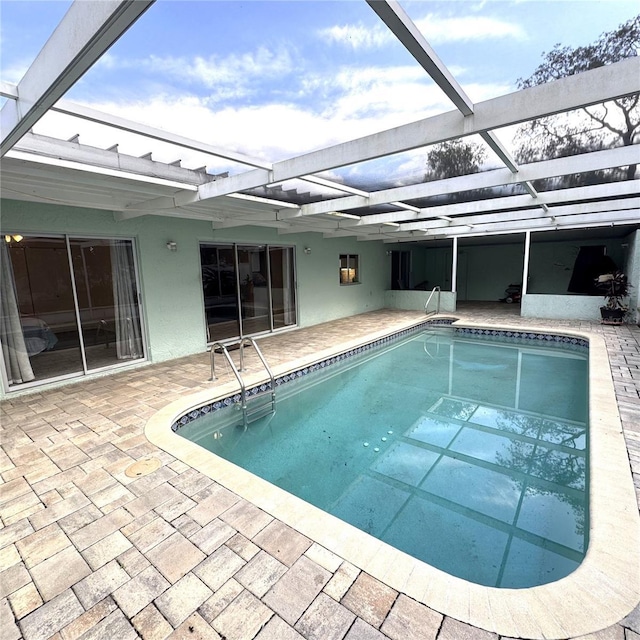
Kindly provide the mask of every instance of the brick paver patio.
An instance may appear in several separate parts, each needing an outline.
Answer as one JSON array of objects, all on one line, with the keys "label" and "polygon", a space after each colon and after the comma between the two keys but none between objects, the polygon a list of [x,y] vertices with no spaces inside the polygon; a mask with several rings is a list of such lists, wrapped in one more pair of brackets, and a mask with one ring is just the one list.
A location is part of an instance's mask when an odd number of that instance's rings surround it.
[{"label": "brick paver patio", "polygon": [[[0,498],[0,634],[3,640],[144,638],[150,640],[182,638],[225,640],[428,640],[498,640],[498,636],[445,617],[370,576],[148,442],[143,432],[146,421],[160,408],[183,395],[211,387],[207,353],[137,368],[61,387],[6,399],[1,405]],[[510,313],[508,324],[564,327],[601,333],[606,341],[637,495],[640,503],[640,329],[634,326],[608,327],[584,322],[528,321]],[[411,312],[380,311],[262,339],[259,343],[269,363],[284,362],[411,317]],[[640,607],[618,624],[587,637],[592,640],[640,640]],[[161,463],[158,469],[140,477],[129,477],[125,472],[133,462],[152,457]],[[492,324],[504,319],[492,305],[473,309],[473,320]],[[221,360],[216,362],[223,382],[230,380]],[[465,316],[463,305],[457,316]]]}]

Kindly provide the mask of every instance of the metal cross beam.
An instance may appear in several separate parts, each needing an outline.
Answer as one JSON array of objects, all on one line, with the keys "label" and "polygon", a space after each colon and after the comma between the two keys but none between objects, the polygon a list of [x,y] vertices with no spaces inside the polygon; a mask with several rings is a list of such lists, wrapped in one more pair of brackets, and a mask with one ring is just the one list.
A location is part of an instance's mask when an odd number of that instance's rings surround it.
[{"label": "metal cross beam", "polygon": [[3,106],[0,115],[0,127],[3,132],[0,144],[0,157],[4,156],[20,139],[47,111],[111,46],[148,8],[155,0],[103,0],[99,2],[88,0],[77,0],[72,5],[17,86],[17,98],[8,100]]}]

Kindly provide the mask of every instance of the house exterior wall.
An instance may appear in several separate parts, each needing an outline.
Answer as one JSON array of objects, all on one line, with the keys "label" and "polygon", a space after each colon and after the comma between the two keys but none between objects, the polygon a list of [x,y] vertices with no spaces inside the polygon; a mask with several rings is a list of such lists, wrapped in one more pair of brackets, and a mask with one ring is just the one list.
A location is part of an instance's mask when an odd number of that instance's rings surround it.
[{"label": "house exterior wall", "polygon": [[[298,326],[306,326],[384,307],[384,294],[390,283],[390,259],[382,242],[359,242],[354,238],[325,239],[318,233],[279,235],[276,230],[256,227],[213,229],[210,222],[148,215],[116,222],[112,212],[9,200],[2,200],[2,232],[49,235],[66,234],[77,236],[135,238],[143,316],[145,321],[148,359],[156,362],[204,351],[206,347],[204,310],[200,271],[199,242],[276,244],[296,247]],[[346,286],[339,283],[339,256],[343,253],[359,255],[360,283]],[[177,252],[169,251],[166,245],[169,240],[177,243]],[[304,254],[304,246],[311,249],[310,255]]]},{"label": "house exterior wall", "polygon": [[[431,290],[424,291],[418,290],[389,290],[385,292],[385,308],[407,310],[424,311],[426,302],[428,301],[431,294]],[[439,308],[440,312],[454,312],[456,308],[456,297],[454,293],[443,290],[440,294]],[[429,303],[428,312],[436,311],[438,302],[437,297],[439,293],[435,293]]]},{"label": "house exterior wall", "polygon": [[549,319],[568,319],[592,321],[600,320],[600,307],[603,303],[603,299],[599,296],[567,295],[539,294],[527,294],[522,297],[521,308],[521,316],[526,317],[533,317]]},{"label": "house exterior wall", "polygon": [[640,284],[640,232],[636,231],[622,239],[582,242],[532,243],[530,270],[529,293],[522,299],[521,314],[525,317],[536,317],[550,319],[571,319],[593,321],[600,321],[600,308],[604,303],[604,296],[586,296],[566,293],[573,270],[573,266],[580,246],[593,245],[604,245],[608,256],[626,273],[632,286],[629,299],[630,313],[626,320],[630,322],[638,322],[638,288]]}]

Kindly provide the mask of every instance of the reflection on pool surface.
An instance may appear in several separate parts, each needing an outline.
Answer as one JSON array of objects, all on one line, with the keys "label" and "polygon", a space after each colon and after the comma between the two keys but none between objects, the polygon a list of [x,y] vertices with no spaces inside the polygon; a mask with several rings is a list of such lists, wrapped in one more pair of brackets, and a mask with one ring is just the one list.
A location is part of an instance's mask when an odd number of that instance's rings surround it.
[{"label": "reflection on pool surface", "polygon": [[554,581],[571,573],[580,563],[587,548],[587,354],[528,341],[498,343],[458,337],[449,329],[428,332],[394,344],[375,358],[369,353],[278,387],[276,413],[242,427],[242,412],[233,406],[187,424],[179,430],[179,434],[400,549],[451,574],[483,585],[522,588]]}]

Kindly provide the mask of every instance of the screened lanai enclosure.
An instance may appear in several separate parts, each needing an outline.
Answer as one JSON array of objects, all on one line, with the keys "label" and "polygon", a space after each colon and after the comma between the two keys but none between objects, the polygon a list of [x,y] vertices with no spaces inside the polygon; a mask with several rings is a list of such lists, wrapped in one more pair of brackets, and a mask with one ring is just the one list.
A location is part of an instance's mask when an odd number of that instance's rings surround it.
[{"label": "screened lanai enclosure", "polygon": [[[376,117],[378,102],[366,104],[367,124],[326,134],[328,118],[318,107],[315,121],[297,122],[272,109],[257,123],[249,118],[256,95],[269,92],[279,73],[296,72],[291,56],[270,57],[260,78],[248,77],[269,42],[286,41],[275,25],[302,9],[322,15],[323,3],[274,3],[274,21],[239,41],[247,53],[206,79],[218,112],[228,118],[210,126],[194,126],[177,107],[154,116],[154,98],[138,97],[127,109],[118,107],[118,85],[91,101],[92,90],[105,90],[102,75],[136,43],[151,47],[146,65],[159,64],[165,77],[177,72],[170,61],[153,51],[155,18],[175,7],[195,21],[203,3],[80,1],[63,4],[60,18],[24,72],[2,82],[2,311],[3,393],[147,360],[160,361],[202,351],[214,341],[288,330],[381,308],[424,309],[429,293],[438,287],[440,310],[454,311],[460,302],[505,300],[510,287],[522,316],[597,320],[603,295],[593,285],[599,275],[621,269],[631,282],[626,322],[636,323],[640,277],[640,178],[637,173],[640,73],[637,39],[617,57],[585,65],[549,82],[494,83],[493,92],[465,86],[465,69],[458,64],[445,65],[421,17],[424,3],[401,4],[385,0],[343,3],[356,23],[369,26],[368,36],[392,47],[404,73],[436,99],[419,104],[427,93],[394,98],[391,77],[381,73],[376,80],[379,100],[395,106],[393,117]],[[326,84],[307,78],[306,89],[316,102],[335,99],[331,88],[367,49],[354,42]],[[580,145],[533,146],[541,128],[558,122],[586,137]],[[287,154],[279,147],[259,144],[260,136],[275,129],[279,138],[294,137],[296,153]],[[183,78],[169,104],[196,82],[196,65],[176,70]],[[225,90],[247,88],[242,107],[225,101]],[[503,56],[482,44],[493,68],[507,63]],[[233,139],[249,129],[259,152]],[[236,11],[235,3],[214,3],[219,16]],[[223,58],[212,50],[205,52],[213,68]],[[446,152],[469,162],[438,162]],[[629,30],[638,30],[638,19],[628,15]]]}]

